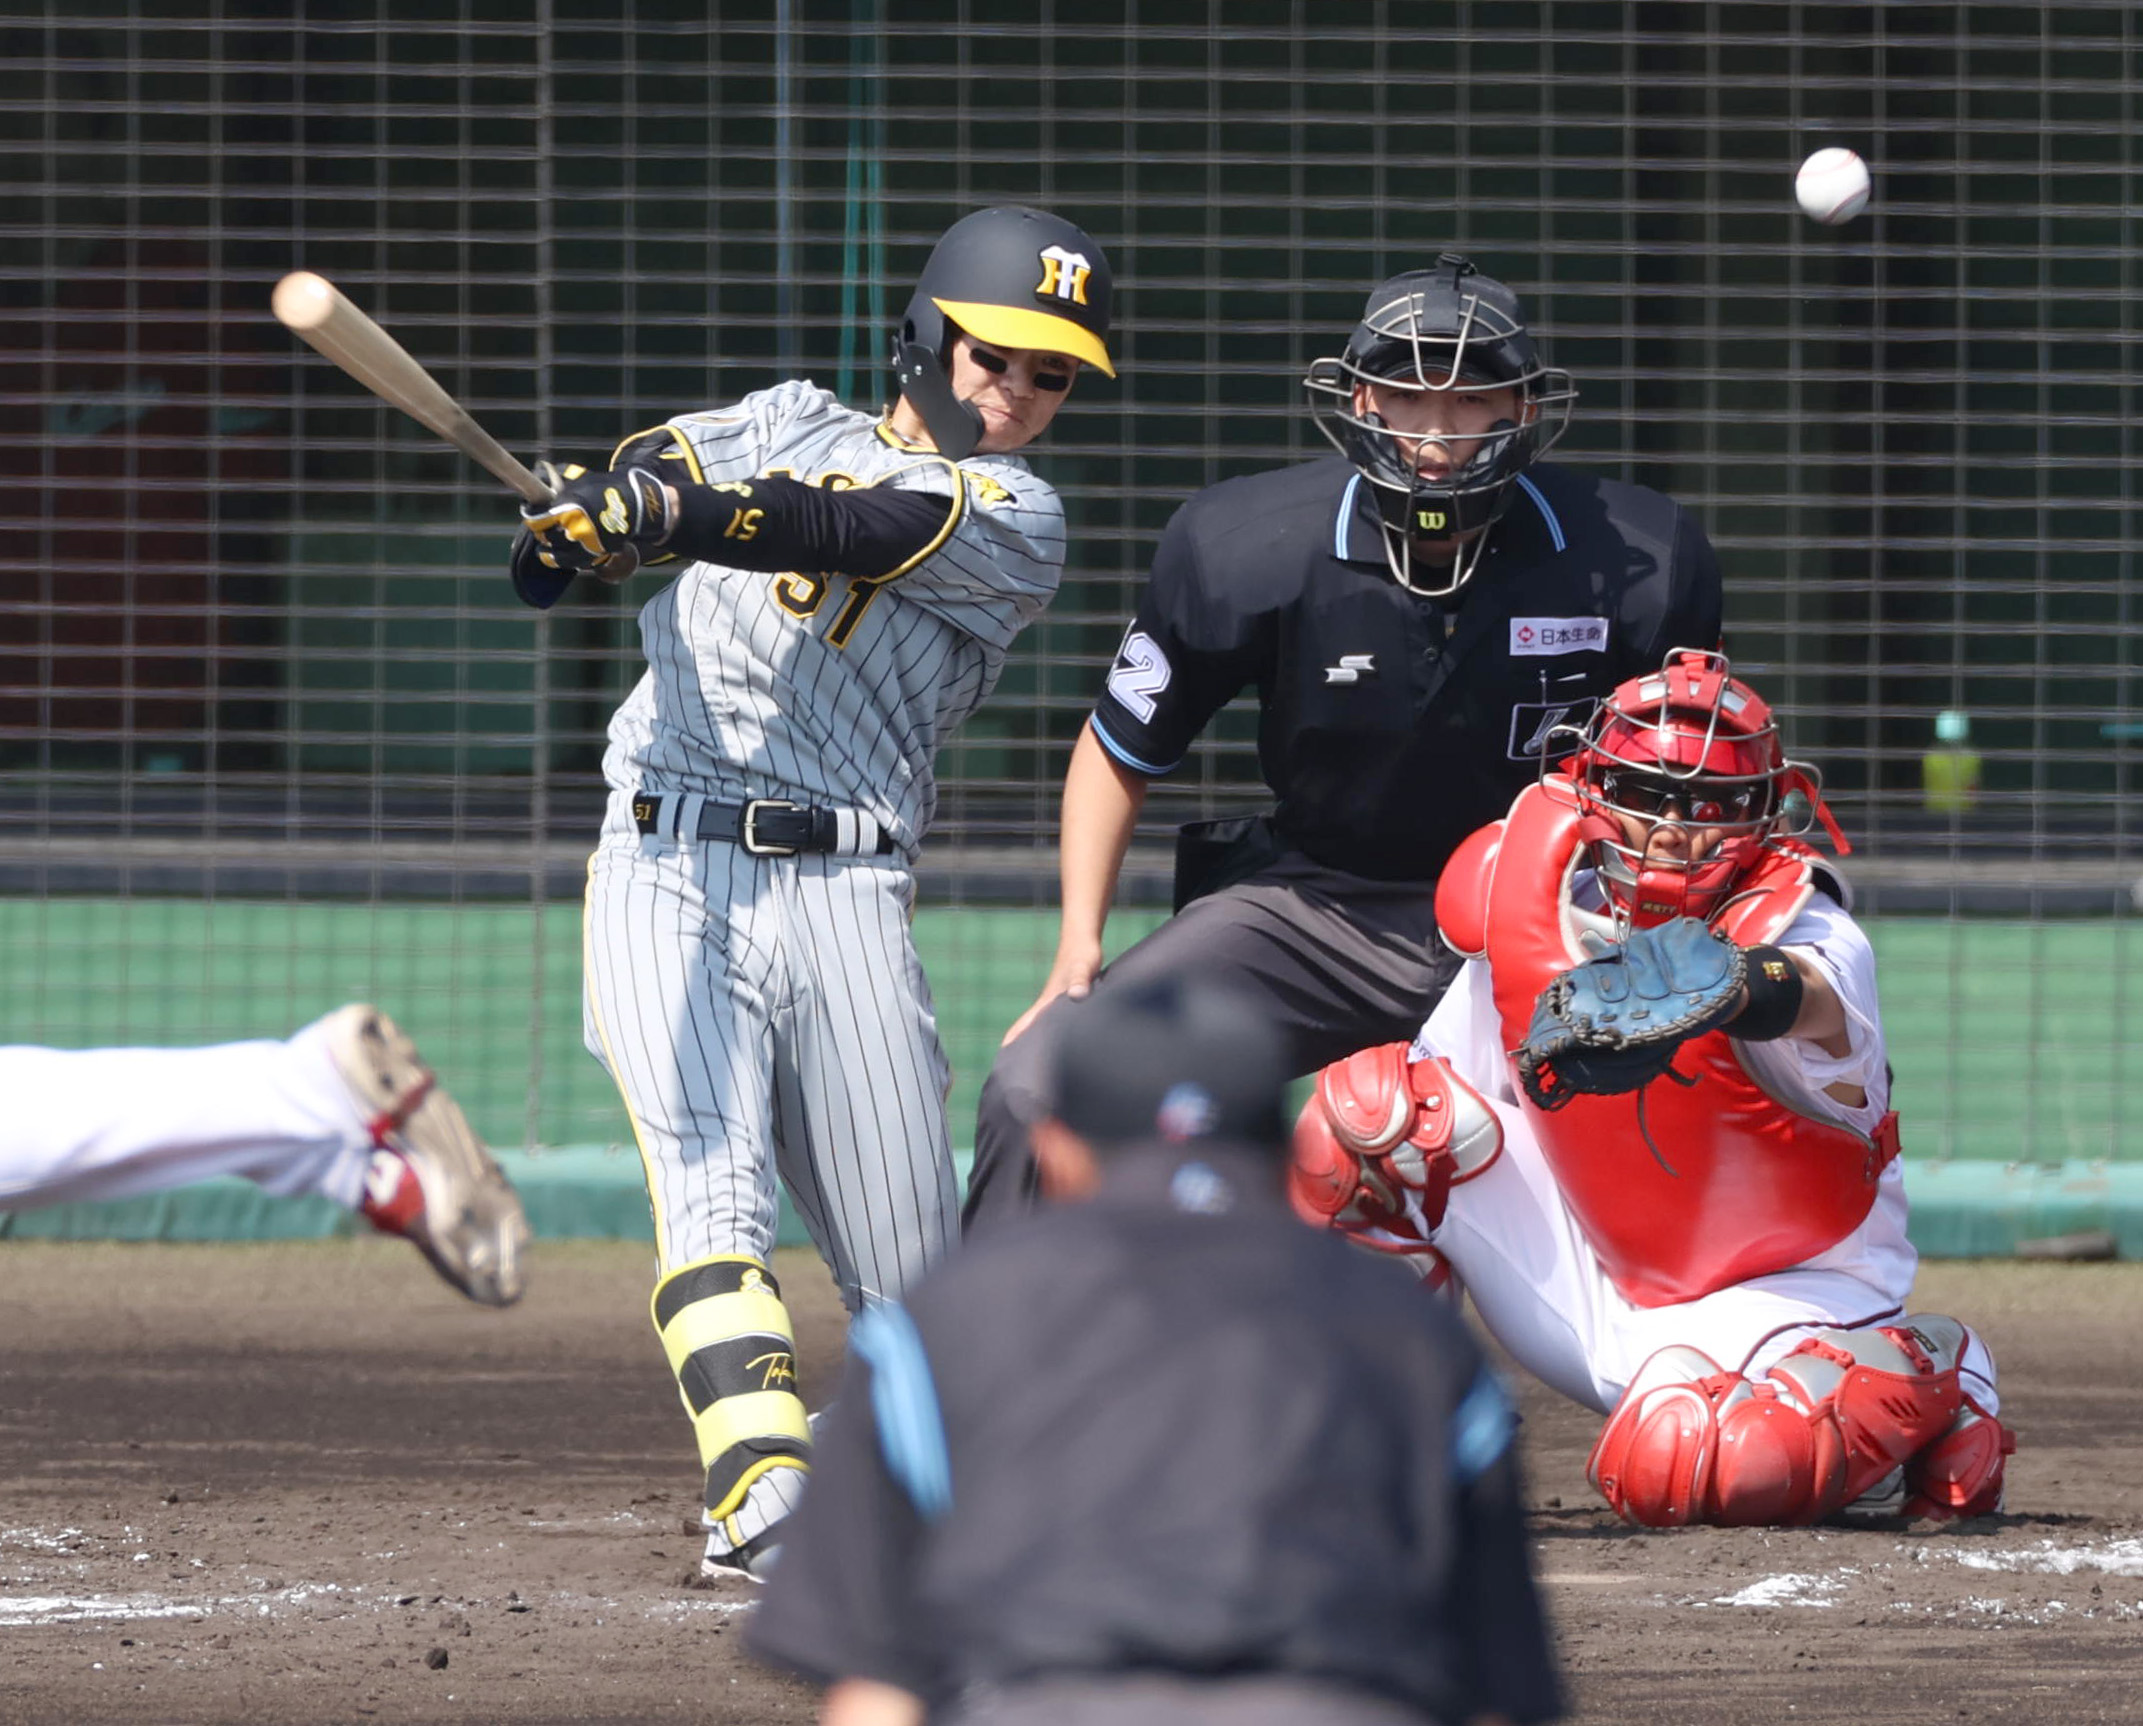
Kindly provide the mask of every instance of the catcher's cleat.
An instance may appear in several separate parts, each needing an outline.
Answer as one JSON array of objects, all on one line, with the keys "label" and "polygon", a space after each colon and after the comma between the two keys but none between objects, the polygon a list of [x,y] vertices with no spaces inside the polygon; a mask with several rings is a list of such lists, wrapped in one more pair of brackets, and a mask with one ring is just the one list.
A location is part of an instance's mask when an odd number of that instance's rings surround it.
[{"label": "catcher's cleat", "polygon": [[324,1021],[331,1057],[362,1111],[375,1146],[361,1211],[378,1229],[410,1239],[444,1279],[472,1301],[504,1307],[519,1299],[525,1286],[521,1260],[529,1235],[520,1199],[460,1109],[420,1058],[410,1038],[376,1007],[357,1004],[339,1009]]},{"label": "catcher's cleat", "polygon": [[1905,1515],[1908,1496],[1905,1468],[1901,1466],[1892,1471],[1858,1497],[1845,1504],[1835,1513],[1838,1517],[1851,1520],[1891,1518]]},{"label": "catcher's cleat", "polygon": [[1756,1380],[1722,1370],[1699,1349],[1673,1344],[1650,1357],[1631,1380],[1588,1459],[1588,1477],[1620,1516],[1643,1526],[1784,1526],[1814,1523],[1885,1489],[1891,1476],[1951,1425],[1962,1401],[1955,1350],[1944,1355],[1919,1328],[1938,1323],[1931,1315],[1899,1326],[1814,1330]]}]

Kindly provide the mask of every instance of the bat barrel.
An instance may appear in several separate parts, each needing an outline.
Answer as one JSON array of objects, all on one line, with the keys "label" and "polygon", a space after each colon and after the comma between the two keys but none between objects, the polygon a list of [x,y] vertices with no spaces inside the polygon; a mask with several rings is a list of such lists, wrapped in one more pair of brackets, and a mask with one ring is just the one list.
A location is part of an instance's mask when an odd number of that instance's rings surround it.
[{"label": "bat barrel", "polygon": [[393,337],[322,276],[306,270],[287,274],[275,287],[271,304],[280,322],[378,397],[395,406],[462,451],[531,503],[547,502],[552,491],[490,436]]}]

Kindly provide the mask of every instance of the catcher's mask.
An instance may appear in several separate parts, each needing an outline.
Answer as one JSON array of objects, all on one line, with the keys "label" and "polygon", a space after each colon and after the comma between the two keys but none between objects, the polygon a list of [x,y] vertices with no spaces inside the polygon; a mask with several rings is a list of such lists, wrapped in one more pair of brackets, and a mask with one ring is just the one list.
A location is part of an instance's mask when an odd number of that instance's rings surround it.
[{"label": "catcher's mask", "polygon": [[1551,771],[1573,783],[1583,838],[1612,904],[1634,926],[1647,928],[1685,915],[1707,920],[1718,911],[1775,836],[1802,834],[1819,820],[1841,854],[1851,850],[1823,801],[1819,771],[1785,756],[1772,710],[1747,684],[1736,679],[1724,654],[1675,648],[1659,672],[1627,681],[1614,690],[1579,734],[1578,748]]},{"label": "catcher's mask", "polygon": [[1059,352],[1116,376],[1106,345],[1112,293],[1111,267],[1098,244],[1075,224],[1038,209],[1003,205],[974,212],[954,223],[938,241],[918,280],[891,349],[897,387],[920,414],[940,452],[957,461],[972,453],[984,430],[978,412],[955,397],[949,382],[952,343],[959,330],[993,346]]},{"label": "catcher's mask", "polygon": [[[1427,597],[1455,594],[1477,570],[1490,526],[1506,511],[1520,474],[1564,435],[1577,392],[1568,374],[1543,362],[1515,292],[1477,271],[1470,259],[1447,251],[1430,270],[1406,272],[1377,287],[1340,356],[1314,361],[1305,379],[1313,419],[1322,432],[1371,485],[1390,569],[1400,584]],[[1461,440],[1396,430],[1360,401],[1365,384],[1415,391],[1448,392],[1510,387],[1518,391],[1520,418],[1495,421],[1463,464],[1432,479],[1416,467],[1421,445]],[[1424,561],[1416,543],[1458,541],[1449,567]]]}]

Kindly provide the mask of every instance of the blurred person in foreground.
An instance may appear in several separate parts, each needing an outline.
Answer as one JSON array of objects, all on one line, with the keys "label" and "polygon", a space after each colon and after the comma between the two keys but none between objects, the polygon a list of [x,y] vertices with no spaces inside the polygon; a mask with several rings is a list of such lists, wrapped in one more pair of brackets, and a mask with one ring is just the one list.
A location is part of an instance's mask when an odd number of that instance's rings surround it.
[{"label": "blurred person in foreground", "polygon": [[821,1428],[817,1468],[747,1640],[760,1656],[829,1686],[821,1718],[832,1726],[1226,1722],[1441,1723],[1550,1720],[1559,1714],[1558,1685],[1524,1544],[1512,1405],[1452,1309],[1423,1300],[1412,1276],[1299,1223],[1285,1200],[1285,1052],[1281,1031],[1241,998],[1207,984],[1166,980],[1101,988],[1072,1007],[1056,1058],[1055,1113],[1033,1128],[1048,1206],[974,1242],[897,1304],[871,1307],[852,1324],[848,1381]]}]

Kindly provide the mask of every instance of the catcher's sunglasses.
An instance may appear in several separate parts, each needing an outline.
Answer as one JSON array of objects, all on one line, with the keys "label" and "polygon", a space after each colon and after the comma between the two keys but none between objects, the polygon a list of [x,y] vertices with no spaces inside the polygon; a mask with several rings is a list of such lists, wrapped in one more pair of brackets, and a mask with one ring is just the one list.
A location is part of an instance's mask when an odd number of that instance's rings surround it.
[{"label": "catcher's sunglasses", "polygon": [[1737,825],[1758,819],[1768,811],[1768,782],[1746,783],[1733,788],[1702,780],[1694,781],[1624,770],[1608,770],[1598,777],[1599,793],[1604,801],[1633,815],[1680,821],[1699,826]]}]

